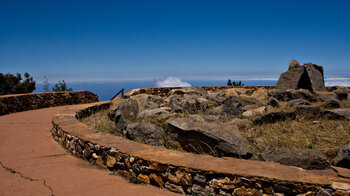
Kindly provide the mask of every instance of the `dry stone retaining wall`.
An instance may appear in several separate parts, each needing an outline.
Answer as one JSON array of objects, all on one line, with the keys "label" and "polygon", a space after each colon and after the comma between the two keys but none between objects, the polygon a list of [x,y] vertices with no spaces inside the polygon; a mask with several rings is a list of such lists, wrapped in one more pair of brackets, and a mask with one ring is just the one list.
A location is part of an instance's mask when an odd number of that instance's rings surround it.
[{"label": "dry stone retaining wall", "polygon": [[88,91],[71,91],[67,92],[60,92],[38,93],[22,94],[10,95],[6,95],[0,96],[0,115],[4,115],[6,114],[24,111],[37,109],[57,106],[77,104],[90,103],[98,101],[98,96]]},{"label": "dry stone retaining wall", "polygon": [[78,157],[86,160],[102,168],[107,169],[132,181],[137,183],[152,184],[161,188],[165,188],[177,193],[195,195],[212,195],[216,194],[225,195],[265,195],[349,195],[350,187],[350,174],[348,170],[341,169],[342,177],[332,170],[322,171],[310,171],[299,168],[286,166],[275,163],[229,158],[219,158],[206,155],[201,155],[175,151],[139,143],[105,133],[101,133],[91,129],[76,119],[108,107],[109,102],[103,102],[84,106],[75,106],[65,112],[54,117],[52,135],[56,141],[73,154]]}]

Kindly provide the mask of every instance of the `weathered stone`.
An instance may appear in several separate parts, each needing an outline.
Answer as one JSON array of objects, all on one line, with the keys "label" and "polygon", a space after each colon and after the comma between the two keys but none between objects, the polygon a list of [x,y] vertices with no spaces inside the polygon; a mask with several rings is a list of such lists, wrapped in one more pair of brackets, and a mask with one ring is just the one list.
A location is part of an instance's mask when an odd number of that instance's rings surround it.
[{"label": "weathered stone", "polygon": [[331,188],[335,190],[343,190],[350,191],[350,184],[348,183],[337,182],[333,182],[331,185]]},{"label": "weathered stone", "polygon": [[334,160],[334,165],[341,167],[342,167],[350,169],[350,144],[349,144],[345,146],[339,150]]},{"label": "weathered stone", "polygon": [[212,123],[208,123],[204,121],[199,121],[189,118],[175,118],[173,117],[166,121],[169,125],[169,129],[167,131],[167,141],[174,141],[178,142],[181,147],[185,150],[190,152],[201,153],[206,153],[211,154],[217,156],[228,156],[244,158],[248,159],[252,157],[252,153],[249,149],[249,145],[247,141],[240,133],[238,127],[233,124],[227,125],[228,124]]},{"label": "weathered stone", "polygon": [[342,100],[347,100],[348,96],[348,92],[344,91],[336,91],[335,93],[337,97],[337,99]]},{"label": "weathered stone", "polygon": [[319,115],[320,113],[320,108],[317,106],[309,105],[311,106],[300,106],[296,107],[296,114],[301,115]]},{"label": "weathered stone", "polygon": [[263,88],[258,88],[260,89],[255,90],[250,97],[255,98],[265,103],[267,103],[268,99],[268,95],[267,90]]},{"label": "weathered stone", "polygon": [[243,186],[243,187],[236,188],[233,192],[233,194],[231,195],[238,196],[262,196],[263,194],[262,190],[259,190],[251,188],[247,188]]},{"label": "weathered stone", "polygon": [[130,171],[121,170],[117,170],[115,173],[115,174],[120,176],[131,182],[137,182],[136,175],[136,174]]},{"label": "weathered stone", "polygon": [[310,64],[306,64],[298,66],[290,66],[287,72],[282,73],[276,85],[277,88],[282,90],[293,89],[307,89],[314,92],[317,91],[322,91],[326,90],[324,83],[323,68],[320,66],[314,64],[308,63]]},{"label": "weathered stone", "polygon": [[84,147],[83,154],[86,159],[89,159],[92,152],[89,146],[90,145],[85,144]]},{"label": "weathered stone", "polygon": [[293,120],[297,117],[296,116],[295,112],[290,111],[286,111],[282,110],[283,111],[272,111],[265,114],[261,116],[255,118],[254,121],[255,125],[256,124],[273,123],[286,120],[289,119]]},{"label": "weathered stone", "polygon": [[121,170],[125,170],[126,168],[125,163],[121,162],[116,162],[115,164],[115,168]]},{"label": "weathered stone", "polygon": [[207,181],[206,176],[198,173],[196,173],[193,178],[193,181],[199,184],[206,184]]},{"label": "weathered stone", "polygon": [[170,106],[172,111],[175,112],[180,112],[184,113],[193,114],[206,111],[208,108],[208,100],[197,95],[191,95],[186,94],[181,97],[177,96],[174,96],[170,97]]},{"label": "weathered stone", "polygon": [[129,139],[137,141],[143,143],[156,146],[163,146],[164,144],[164,130],[156,125],[148,123],[137,122],[135,123],[129,123],[126,128],[126,137]]},{"label": "weathered stone", "polygon": [[325,108],[340,108],[340,104],[338,100],[332,99],[328,99],[330,100],[325,101],[322,106]]},{"label": "weathered stone", "polygon": [[320,101],[324,102],[328,100],[332,100],[337,99],[337,97],[335,93],[333,92],[318,91],[316,92],[316,96],[318,100],[319,101]]},{"label": "weathered stone", "polygon": [[288,102],[288,106],[292,107],[302,105],[311,105],[311,104],[310,102],[303,99],[294,99],[289,101]]},{"label": "weathered stone", "polygon": [[281,149],[271,152],[267,152],[263,154],[263,158],[267,161],[270,161],[280,163],[280,164],[293,166],[300,167],[306,169],[323,169],[330,168],[330,165],[327,159],[323,154],[318,151],[310,149],[293,149],[281,148]]},{"label": "weathered stone", "polygon": [[115,163],[116,163],[116,159],[113,157],[109,155],[107,155],[107,158],[106,163],[107,167],[114,167]]},{"label": "weathered stone", "polygon": [[317,194],[317,196],[331,196],[331,194],[327,191],[325,189],[321,189]]},{"label": "weathered stone", "polygon": [[350,108],[340,108],[338,109],[326,110],[322,112],[323,114],[324,115],[331,119],[346,119],[350,120]]},{"label": "weathered stone", "polygon": [[236,187],[240,182],[240,180],[235,178],[232,181],[230,178],[226,177],[225,178],[215,179],[213,179],[210,181],[208,183],[210,187],[218,189],[223,189],[227,190],[236,188]]},{"label": "weathered stone", "polygon": [[222,112],[227,115],[235,117],[240,117],[242,112],[240,109],[241,103],[235,98],[229,98],[231,99],[227,99],[223,104],[223,107]]},{"label": "weathered stone", "polygon": [[296,195],[298,196],[315,196],[315,192],[311,191],[309,191],[308,192],[301,194]]},{"label": "weathered stone", "polygon": [[138,104],[139,110],[139,111],[143,111],[145,110],[158,108],[164,101],[162,97],[156,95],[142,94],[140,95],[132,96],[131,95],[130,100],[136,100]]},{"label": "weathered stone", "polygon": [[289,64],[289,69],[291,69],[299,66],[299,62],[297,61],[298,60],[292,59]]},{"label": "weathered stone", "polygon": [[120,131],[126,128],[127,124],[131,122],[137,117],[139,110],[138,104],[136,100],[128,100],[121,102],[117,109],[111,112],[109,116],[115,122],[117,130],[115,130],[120,132]]},{"label": "weathered stone", "polygon": [[350,191],[340,190],[335,190],[337,191],[333,192],[333,196],[349,196],[350,195]]},{"label": "weathered stone", "polygon": [[292,195],[292,190],[289,188],[283,185],[275,184],[274,183],[273,188],[274,192],[278,193],[282,193],[286,195]]},{"label": "weathered stone", "polygon": [[247,117],[255,116],[263,114],[266,110],[266,107],[264,106],[262,107],[261,107],[254,109],[248,110],[242,113],[242,116]]},{"label": "weathered stone", "polygon": [[166,165],[162,165],[155,163],[153,163],[149,165],[149,169],[154,171],[158,171],[162,172],[167,170],[168,168],[168,166]]},{"label": "weathered stone", "polygon": [[136,163],[132,165],[132,170],[136,173],[142,173],[144,174],[149,173],[149,168],[147,166]]},{"label": "weathered stone", "polygon": [[192,189],[191,187],[191,192],[196,195],[203,196],[207,196],[208,194],[208,193],[205,188],[205,185],[204,187],[197,184],[193,184]]},{"label": "weathered stone", "polygon": [[227,98],[234,97],[238,98],[239,96],[237,92],[233,89],[226,89],[225,92],[224,96]]},{"label": "weathered stone", "polygon": [[268,104],[272,106],[273,107],[279,107],[279,103],[278,100],[272,97],[270,97],[268,101]]},{"label": "weathered stone", "polygon": [[185,194],[185,193],[182,187],[168,182],[166,182],[164,187],[169,190],[176,193]]},{"label": "weathered stone", "polygon": [[162,177],[159,176],[153,173],[149,175],[150,180],[152,183],[153,184],[158,185],[156,186],[163,187],[164,185],[164,181],[163,183]]},{"label": "weathered stone", "polygon": [[107,167],[104,162],[103,158],[101,156],[97,156],[97,158],[95,162],[96,165],[102,168],[106,169]]},{"label": "weathered stone", "polygon": [[137,177],[137,181],[140,183],[146,184],[150,184],[150,180],[148,176],[147,175],[139,174]]},{"label": "weathered stone", "polygon": [[169,114],[171,110],[171,108],[167,107],[160,107],[162,108],[157,108],[145,110],[143,111],[139,114],[139,118],[148,118],[152,117],[153,118],[157,116],[159,116],[163,114]]},{"label": "weathered stone", "polygon": [[178,170],[176,171],[174,172],[176,173],[168,173],[168,177],[169,181],[176,184],[183,185],[187,186],[192,185],[192,179],[191,174],[188,173],[184,171]]}]

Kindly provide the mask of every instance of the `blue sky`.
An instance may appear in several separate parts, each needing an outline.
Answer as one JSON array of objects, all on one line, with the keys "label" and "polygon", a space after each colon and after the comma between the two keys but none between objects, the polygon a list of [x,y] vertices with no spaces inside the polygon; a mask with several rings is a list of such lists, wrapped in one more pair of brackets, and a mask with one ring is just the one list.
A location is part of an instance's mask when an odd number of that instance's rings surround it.
[{"label": "blue sky", "polygon": [[212,80],[267,78],[277,78],[281,72],[287,71],[289,61],[294,58],[301,63],[311,62],[324,66],[326,77],[341,77],[350,78],[350,1],[346,0],[321,1],[289,0],[257,1],[199,0],[125,1],[78,1],[66,0],[34,1],[0,0],[0,72],[5,73],[30,72],[39,83],[45,74],[50,81],[62,80],[71,81],[144,80],[156,80],[172,76],[187,80],[205,79]]}]

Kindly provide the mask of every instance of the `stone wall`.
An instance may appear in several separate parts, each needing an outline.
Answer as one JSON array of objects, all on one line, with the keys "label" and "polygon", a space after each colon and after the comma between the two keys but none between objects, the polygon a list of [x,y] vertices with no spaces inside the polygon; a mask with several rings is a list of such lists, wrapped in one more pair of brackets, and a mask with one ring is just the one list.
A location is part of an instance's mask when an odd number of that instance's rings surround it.
[{"label": "stone wall", "polygon": [[58,92],[40,93],[20,94],[10,95],[6,95],[0,96],[0,115],[4,115],[6,114],[24,111],[37,109],[57,106],[77,104],[90,103],[98,101],[98,96],[90,92],[86,91],[71,91],[69,92]]},{"label": "stone wall", "polygon": [[98,104],[81,105],[80,108],[73,107],[55,116],[53,120],[53,129],[51,130],[53,138],[74,155],[90,162],[101,168],[109,170],[113,173],[122,176],[135,183],[151,184],[178,193],[192,195],[255,195],[260,196],[264,194],[269,195],[350,195],[350,170],[334,167],[333,170],[312,171],[299,168],[281,165],[276,163],[237,159],[225,157],[219,158],[205,155],[186,153],[143,144],[106,133],[97,132],[78,121],[77,117],[81,118],[100,109],[106,108],[108,103],[103,102]]}]

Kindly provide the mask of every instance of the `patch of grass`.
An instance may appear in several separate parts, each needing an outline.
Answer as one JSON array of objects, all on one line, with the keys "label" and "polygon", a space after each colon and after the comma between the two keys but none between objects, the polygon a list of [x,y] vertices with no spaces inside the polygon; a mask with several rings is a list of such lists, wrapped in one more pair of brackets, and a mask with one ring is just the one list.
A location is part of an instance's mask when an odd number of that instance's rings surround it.
[{"label": "patch of grass", "polygon": [[82,119],[81,121],[86,124],[90,127],[99,131],[104,132],[111,133],[115,133],[116,127],[114,122],[109,119],[108,114],[110,110],[102,110],[102,111],[95,113],[87,117]]},{"label": "patch of grass", "polygon": [[244,130],[241,131],[243,136],[247,139],[253,148],[254,151],[261,154],[267,150],[276,150],[283,147],[294,149],[309,148],[318,150],[327,156],[329,160],[333,159],[335,157],[338,150],[350,142],[350,121],[346,120],[330,120],[325,118],[311,119],[303,118],[298,116],[296,120],[289,120],[281,122],[261,125],[252,125]]}]

